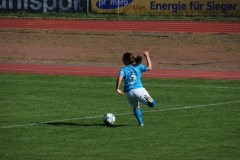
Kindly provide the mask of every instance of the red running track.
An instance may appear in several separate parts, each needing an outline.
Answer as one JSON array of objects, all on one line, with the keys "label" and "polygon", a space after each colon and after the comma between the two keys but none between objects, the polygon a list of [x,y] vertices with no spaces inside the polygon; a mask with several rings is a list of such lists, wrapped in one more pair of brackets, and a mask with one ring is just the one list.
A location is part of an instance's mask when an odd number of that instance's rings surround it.
[{"label": "red running track", "polygon": [[[107,21],[103,20],[73,20],[51,19],[30,19],[0,18],[0,28],[20,28],[39,29],[82,30],[105,30],[128,31],[136,31],[159,32],[189,33],[219,33],[240,34],[240,22],[202,22],[180,21],[115,21],[111,20]],[[29,64],[6,63],[0,62],[0,72],[11,73],[28,73],[51,74],[81,75],[94,76],[117,76],[119,68],[102,67],[78,66],[74,66]],[[149,72],[143,74],[143,77],[170,78],[208,78],[221,79],[240,80],[240,71],[231,71],[209,70],[192,70],[170,69],[154,69],[153,71]]]},{"label": "red running track", "polygon": [[[30,73],[47,74],[72,75],[91,76],[112,76],[117,77],[120,68],[104,67],[82,66],[76,66],[54,65],[32,64],[6,63],[0,62],[0,72],[5,73],[27,73],[32,74]],[[153,70],[149,72],[143,73],[143,77],[164,78],[200,78],[219,79],[240,80],[240,71],[232,71],[210,70],[194,70],[172,69],[153,69]]]},{"label": "red running track", "polygon": [[59,19],[32,19],[10,18],[0,18],[0,28],[17,28],[40,29],[44,29],[79,30],[104,30],[127,31],[136,31],[159,32],[163,32],[186,33],[223,33],[236,34],[240,34],[240,22],[213,22],[205,21],[201,22],[197,21],[130,21],[122,20],[124,21],[114,20],[85,20],[77,19],[73,20]]}]

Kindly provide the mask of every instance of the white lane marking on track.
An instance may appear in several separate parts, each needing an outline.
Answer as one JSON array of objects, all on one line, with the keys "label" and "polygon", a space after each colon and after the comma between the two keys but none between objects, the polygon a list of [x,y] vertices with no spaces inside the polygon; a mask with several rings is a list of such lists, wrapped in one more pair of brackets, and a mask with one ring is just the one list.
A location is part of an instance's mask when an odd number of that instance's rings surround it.
[{"label": "white lane marking on track", "polygon": [[[198,74],[192,74],[187,76],[196,77],[240,77],[240,76],[236,75],[232,76],[228,75],[218,75],[208,74],[210,75],[204,74],[206,75]],[[170,76],[181,76],[186,75],[184,73],[180,74],[169,74],[155,73],[144,73],[147,75],[155,75]]]},{"label": "white lane marking on track", "polygon": [[[76,118],[66,119],[50,121],[35,123],[22,124],[18,125],[14,125],[4,126],[0,127],[0,129],[11,128],[19,127],[30,126],[40,124],[44,124],[58,122],[68,121],[77,120],[86,119],[99,118],[103,116],[104,115],[99,115],[97,116],[91,116],[80,118]],[[230,102],[226,102],[211,104],[200,105],[192,106],[188,106],[176,108],[163,109],[147,111],[142,111],[143,113],[154,112],[159,112],[168,111],[177,110],[186,109],[197,108],[211,106],[223,105],[235,103],[240,103],[240,101],[234,101]],[[132,112],[128,112],[128,113],[115,114],[115,115],[119,115],[119,116],[132,114]]]},{"label": "white lane marking on track", "polygon": [[[38,71],[43,72],[41,71],[50,72],[64,72],[75,73],[73,72],[78,73],[83,73],[81,72],[88,73],[110,73],[118,75],[117,74],[119,73],[115,72],[99,71],[81,71],[77,70],[79,71],[62,70],[53,70],[43,69],[45,70],[39,69],[18,69],[4,68],[0,68],[1,69],[5,70],[20,71]],[[229,77],[233,78],[236,77],[234,78],[240,77],[240,76],[236,75],[215,75],[211,74],[207,75],[208,74],[203,75],[193,74],[188,76],[193,77]],[[185,75],[184,73],[180,74],[171,74],[155,73],[145,73],[145,75],[153,75],[170,76],[181,76]]]},{"label": "white lane marking on track", "polygon": [[5,70],[20,71],[39,71],[43,72],[41,71],[50,72],[74,72],[72,73],[76,72],[76,73],[80,72],[95,73],[115,73],[116,75],[119,74],[115,72],[101,71],[81,71],[77,70],[79,71],[73,70],[75,71],[65,70],[53,70],[43,69],[45,70],[39,69],[14,69],[4,68],[0,68],[1,69]]}]

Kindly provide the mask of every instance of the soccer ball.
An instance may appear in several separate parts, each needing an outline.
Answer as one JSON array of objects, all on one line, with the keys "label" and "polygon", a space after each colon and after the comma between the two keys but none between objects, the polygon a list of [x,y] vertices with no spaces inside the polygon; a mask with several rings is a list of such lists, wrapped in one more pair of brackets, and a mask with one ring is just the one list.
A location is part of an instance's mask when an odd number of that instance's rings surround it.
[{"label": "soccer ball", "polygon": [[114,114],[110,113],[106,113],[103,117],[103,122],[107,125],[111,125],[115,123],[115,118]]}]

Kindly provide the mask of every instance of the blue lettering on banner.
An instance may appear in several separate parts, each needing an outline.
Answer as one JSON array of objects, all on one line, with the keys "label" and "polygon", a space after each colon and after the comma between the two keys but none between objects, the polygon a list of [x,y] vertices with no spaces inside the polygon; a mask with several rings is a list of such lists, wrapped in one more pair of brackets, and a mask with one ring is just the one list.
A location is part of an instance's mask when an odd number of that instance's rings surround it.
[{"label": "blue lettering on banner", "polygon": [[[101,9],[115,9],[119,7],[117,6],[121,7],[126,6],[134,1],[132,0],[100,0],[96,3],[96,7],[100,8]],[[119,1],[119,5],[118,3]]]},{"label": "blue lettering on banner", "polygon": [[213,2],[207,2],[207,10],[214,10],[219,11],[219,10],[224,13],[228,10],[236,10],[237,4],[215,4],[214,0]]},{"label": "blue lettering on banner", "polygon": [[180,0],[178,3],[167,3],[169,4],[165,3],[161,4],[162,3],[156,3],[153,1],[151,1],[150,4],[150,9],[153,10],[171,10],[172,8],[172,12],[176,12],[180,10],[186,10],[187,5],[185,4],[181,4]]},{"label": "blue lettering on banner", "polygon": [[[190,10],[198,11],[203,10],[203,8],[205,4],[200,3],[197,1],[191,1],[188,5],[183,3],[180,2],[182,1],[178,1],[178,3],[157,3],[154,1],[150,1],[150,10],[172,10],[172,12],[177,12],[181,10],[185,10],[189,7]],[[236,10],[238,4],[218,4],[213,1],[209,2],[207,2],[206,5],[207,8],[205,9],[208,11],[220,11],[224,13],[230,10]]]}]

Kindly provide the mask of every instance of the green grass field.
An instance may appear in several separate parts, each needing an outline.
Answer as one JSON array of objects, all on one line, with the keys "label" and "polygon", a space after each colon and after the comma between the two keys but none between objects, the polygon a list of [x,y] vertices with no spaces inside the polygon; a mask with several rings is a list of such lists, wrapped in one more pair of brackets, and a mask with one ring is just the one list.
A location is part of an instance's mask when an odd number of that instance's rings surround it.
[{"label": "green grass field", "polygon": [[[145,87],[157,101],[157,105],[153,110],[143,105],[141,106],[145,127],[139,127],[125,96],[118,95],[115,90],[115,77],[95,77],[73,76],[46,75],[30,74],[8,74],[0,73],[0,119],[1,123],[0,128],[0,159],[4,160],[33,159],[38,160],[47,159],[51,160],[102,159],[172,159],[176,160],[183,159],[227,159],[240,159],[240,81],[199,79],[159,79],[143,78],[143,83]],[[115,113],[116,121],[112,127],[108,127],[103,124],[102,119],[103,115],[108,112]]]}]

